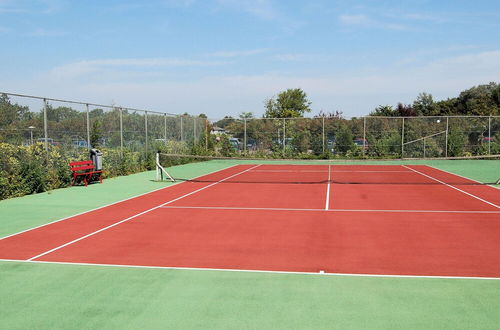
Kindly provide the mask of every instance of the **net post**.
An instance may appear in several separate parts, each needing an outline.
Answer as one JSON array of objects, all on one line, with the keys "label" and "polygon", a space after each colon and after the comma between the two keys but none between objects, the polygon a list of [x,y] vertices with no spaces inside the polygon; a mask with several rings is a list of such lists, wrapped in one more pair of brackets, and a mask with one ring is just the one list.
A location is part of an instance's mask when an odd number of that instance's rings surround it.
[{"label": "net post", "polygon": [[448,139],[449,123],[449,118],[447,115],[446,120],[446,125],[445,142],[445,157],[448,157]]},{"label": "net post", "polygon": [[91,149],[90,142],[90,123],[89,108],[89,104],[86,104],[86,125],[87,143],[87,148],[90,153],[90,147]]},{"label": "net post", "polygon": [[247,121],[245,117],[244,119],[244,152],[246,155],[247,151]]},{"label": "net post", "polygon": [[426,139],[424,136],[423,141],[423,156],[425,160],[426,157]]},{"label": "net post", "polygon": [[119,110],[120,120],[120,148],[121,156],[123,159],[123,110],[120,106]]},{"label": "net post", "polygon": [[163,174],[164,174],[169,178],[171,182],[175,182],[175,180],[165,169],[161,164],[160,161],[160,152],[156,152],[156,161],[155,159],[156,167],[156,175],[157,181],[163,181]]},{"label": "net post", "polygon": [[323,113],[322,120],[322,151],[324,155],[325,152],[325,116]]},{"label": "net post", "polygon": [[404,142],[405,126],[405,119],[406,118],[402,117],[402,124],[401,145],[401,158],[404,158]]}]

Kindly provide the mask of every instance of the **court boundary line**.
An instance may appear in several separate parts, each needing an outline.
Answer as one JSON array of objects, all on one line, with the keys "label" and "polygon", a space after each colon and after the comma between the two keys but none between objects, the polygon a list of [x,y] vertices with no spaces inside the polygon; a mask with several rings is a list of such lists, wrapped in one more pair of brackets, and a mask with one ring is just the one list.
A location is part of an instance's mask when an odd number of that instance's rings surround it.
[{"label": "court boundary line", "polygon": [[246,172],[253,168],[260,166],[259,164],[255,166],[244,170],[227,177],[218,181],[188,193],[176,198],[144,211],[129,217],[107,226],[83,236],[44,252],[27,259],[27,261],[33,261],[33,260],[51,253],[82,240],[94,235],[125,222],[131,220],[164,206],[196,193],[200,191],[204,190],[217,184],[224,181]]},{"label": "court boundary line", "polygon": [[[11,237],[40,228],[62,221],[88,213],[110,206],[133,199],[139,197],[159,191],[163,189],[167,189],[185,182],[186,181],[177,181],[179,182],[170,183],[168,186],[159,188],[154,190],[137,195],[121,200],[95,208],[72,215],[62,218],[43,224],[30,228],[2,237],[0,237],[0,241],[7,238]],[[232,168],[243,164],[237,164],[233,165],[218,170],[212,171],[190,179],[191,180],[200,178],[207,175],[213,174],[217,172]]]},{"label": "court boundary line", "polygon": [[498,187],[488,184],[486,184],[477,180],[467,177],[451,172],[434,166],[428,165],[422,165],[439,171],[440,171],[453,175],[469,180],[473,182],[481,184],[481,185],[489,187],[500,190],[500,187]]},{"label": "court boundary line", "polygon": [[384,209],[333,209],[331,208],[327,209],[295,208],[279,208],[251,207],[247,207],[203,206],[162,206],[159,208],[168,209],[197,209],[220,210],[225,210],[229,211],[234,210],[250,210],[263,211],[294,211],[317,212],[356,212],[401,213],[441,213],[464,214],[500,214],[500,211],[476,210],[404,210],[396,209],[398,210]]},{"label": "court boundary line", "polygon": [[484,199],[474,195],[459,188],[453,186],[440,180],[419,171],[411,168],[405,165],[401,165],[404,167],[410,169],[415,172],[419,174],[429,178],[444,185],[454,189],[467,195],[499,209],[500,209],[500,206],[497,205]]},{"label": "court boundary line", "polygon": [[328,175],[327,192],[326,197],[325,210],[327,210],[329,209],[330,197],[331,177],[331,165],[328,165]]},{"label": "court boundary line", "polygon": [[164,266],[153,266],[133,265],[111,264],[85,263],[72,262],[50,261],[27,260],[5,259],[0,259],[0,262],[14,262],[33,264],[52,264],[61,265],[84,266],[92,266],[101,267],[120,268],[143,269],[173,270],[190,271],[205,271],[224,272],[268,274],[284,274],[295,275],[326,276],[349,277],[361,277],[384,278],[388,278],[441,279],[464,280],[464,279],[475,280],[500,280],[500,277],[463,276],[439,275],[424,275],[384,274],[354,273],[340,273],[312,272],[288,271],[258,270],[249,269],[219,268],[186,267]]}]

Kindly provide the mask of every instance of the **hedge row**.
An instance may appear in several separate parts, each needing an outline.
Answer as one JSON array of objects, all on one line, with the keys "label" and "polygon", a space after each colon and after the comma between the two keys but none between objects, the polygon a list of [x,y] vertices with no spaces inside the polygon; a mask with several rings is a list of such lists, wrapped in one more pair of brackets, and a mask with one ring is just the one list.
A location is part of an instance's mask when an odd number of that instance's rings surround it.
[{"label": "hedge row", "polygon": [[[88,151],[84,150],[65,150],[58,147],[49,146],[49,150],[47,154],[42,144],[35,144],[31,146],[16,146],[5,143],[0,143],[0,200],[65,187],[71,185],[71,172],[68,166],[68,162],[89,159]],[[103,176],[106,178],[130,174],[147,170],[154,168],[153,155],[125,150],[122,156],[119,150],[113,149],[102,149],[103,155],[103,167],[105,171]]]}]

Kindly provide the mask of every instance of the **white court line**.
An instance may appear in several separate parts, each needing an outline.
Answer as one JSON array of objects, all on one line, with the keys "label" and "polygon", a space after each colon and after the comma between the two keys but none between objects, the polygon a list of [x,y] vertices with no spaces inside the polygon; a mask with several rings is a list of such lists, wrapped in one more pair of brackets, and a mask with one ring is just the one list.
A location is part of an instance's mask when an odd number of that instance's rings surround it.
[{"label": "white court line", "polygon": [[[36,229],[55,223],[62,221],[91,212],[110,206],[129,200],[146,195],[165,189],[175,186],[184,182],[176,182],[168,186],[160,188],[147,192],[137,195],[121,200],[108,204],[86,211],[82,212],[66,217],[56,220],[34,227],[2,237],[0,239],[1,240],[17,235]],[[200,178],[204,176],[228,169],[229,169],[237,166],[241,164],[237,164],[221,169],[220,169],[207,173],[201,175],[192,179],[191,180]]]},{"label": "white court line", "polygon": [[174,202],[208,188],[213,186],[219,183],[227,180],[249,171],[250,170],[261,165],[257,165],[255,166],[227,177],[211,184],[203,187],[179,197],[162,204],[139,213],[115,223],[83,236],[52,249],[37,255],[26,260],[31,261],[38,258],[50,253],[58,250],[65,247],[101,232],[108,229],[147,213]]},{"label": "white court line", "polygon": [[331,165],[328,165],[328,175],[327,190],[326,197],[325,210],[327,210],[329,209],[330,195],[330,189],[331,183],[330,185],[331,179]]},{"label": "white court line", "polygon": [[276,208],[254,207],[221,207],[213,206],[215,207],[207,206],[163,206],[160,208],[167,209],[197,209],[220,210],[247,210],[270,211],[300,211],[323,212],[368,212],[391,213],[442,213],[475,214],[500,214],[500,211],[469,210],[404,210],[376,209],[322,209],[300,208]]},{"label": "white court line", "polygon": [[[330,172],[351,173],[412,173],[412,171],[404,170],[392,170],[388,171],[374,170],[333,170]],[[314,170],[253,170],[250,172],[266,172],[287,173],[325,173],[330,171]]]},{"label": "white court line", "polygon": [[406,166],[407,165],[402,165],[402,166],[411,170],[419,174],[429,178],[435,181],[454,189],[463,193],[467,195],[483,202],[490,205],[500,209],[500,206],[474,195],[463,190],[446,183],[442,181],[431,176],[416,170]]},{"label": "white court line", "polygon": [[498,187],[487,184],[481,182],[464,176],[454,173],[447,171],[433,166],[427,165],[423,165],[430,168],[440,171],[456,176],[469,180],[473,182],[478,183],[483,186],[484,186],[500,190],[500,186]]},{"label": "white court line", "polygon": [[45,261],[22,260],[6,259],[0,259],[1,262],[14,262],[40,264],[72,265],[75,266],[91,266],[104,267],[121,268],[144,269],[174,270],[197,271],[210,271],[225,272],[248,273],[279,274],[302,275],[330,276],[347,277],[363,277],[386,278],[413,278],[417,279],[421,278],[426,279],[452,279],[457,280],[461,279],[482,280],[500,280],[500,277],[460,276],[419,275],[402,275],[380,274],[367,274],[345,273],[306,272],[292,271],[252,270],[254,269],[210,268],[182,267],[166,266],[150,266],[132,265],[110,264],[85,263],[69,262]]}]

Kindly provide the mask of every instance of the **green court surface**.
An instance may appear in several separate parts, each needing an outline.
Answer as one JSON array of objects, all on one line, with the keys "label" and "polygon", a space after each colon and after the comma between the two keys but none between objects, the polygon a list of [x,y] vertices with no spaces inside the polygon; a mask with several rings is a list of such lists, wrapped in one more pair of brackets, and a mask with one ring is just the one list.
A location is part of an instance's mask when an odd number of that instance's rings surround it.
[{"label": "green court surface", "polygon": [[[500,280],[337,276],[193,270],[177,270],[29,263],[2,261],[0,265],[0,327],[4,329],[109,328],[282,328],[305,329],[313,328],[364,329],[410,328],[417,329],[497,329],[500,322]],[[106,180],[102,184],[94,184],[87,187],[73,187],[35,195],[0,201],[0,237],[170,185],[166,182],[154,182],[154,171]],[[384,164],[426,164],[483,182],[493,182],[500,173],[500,161],[456,161],[436,160],[432,161],[380,162]],[[183,165],[171,169],[174,176],[193,177],[222,169],[238,161]]]}]

